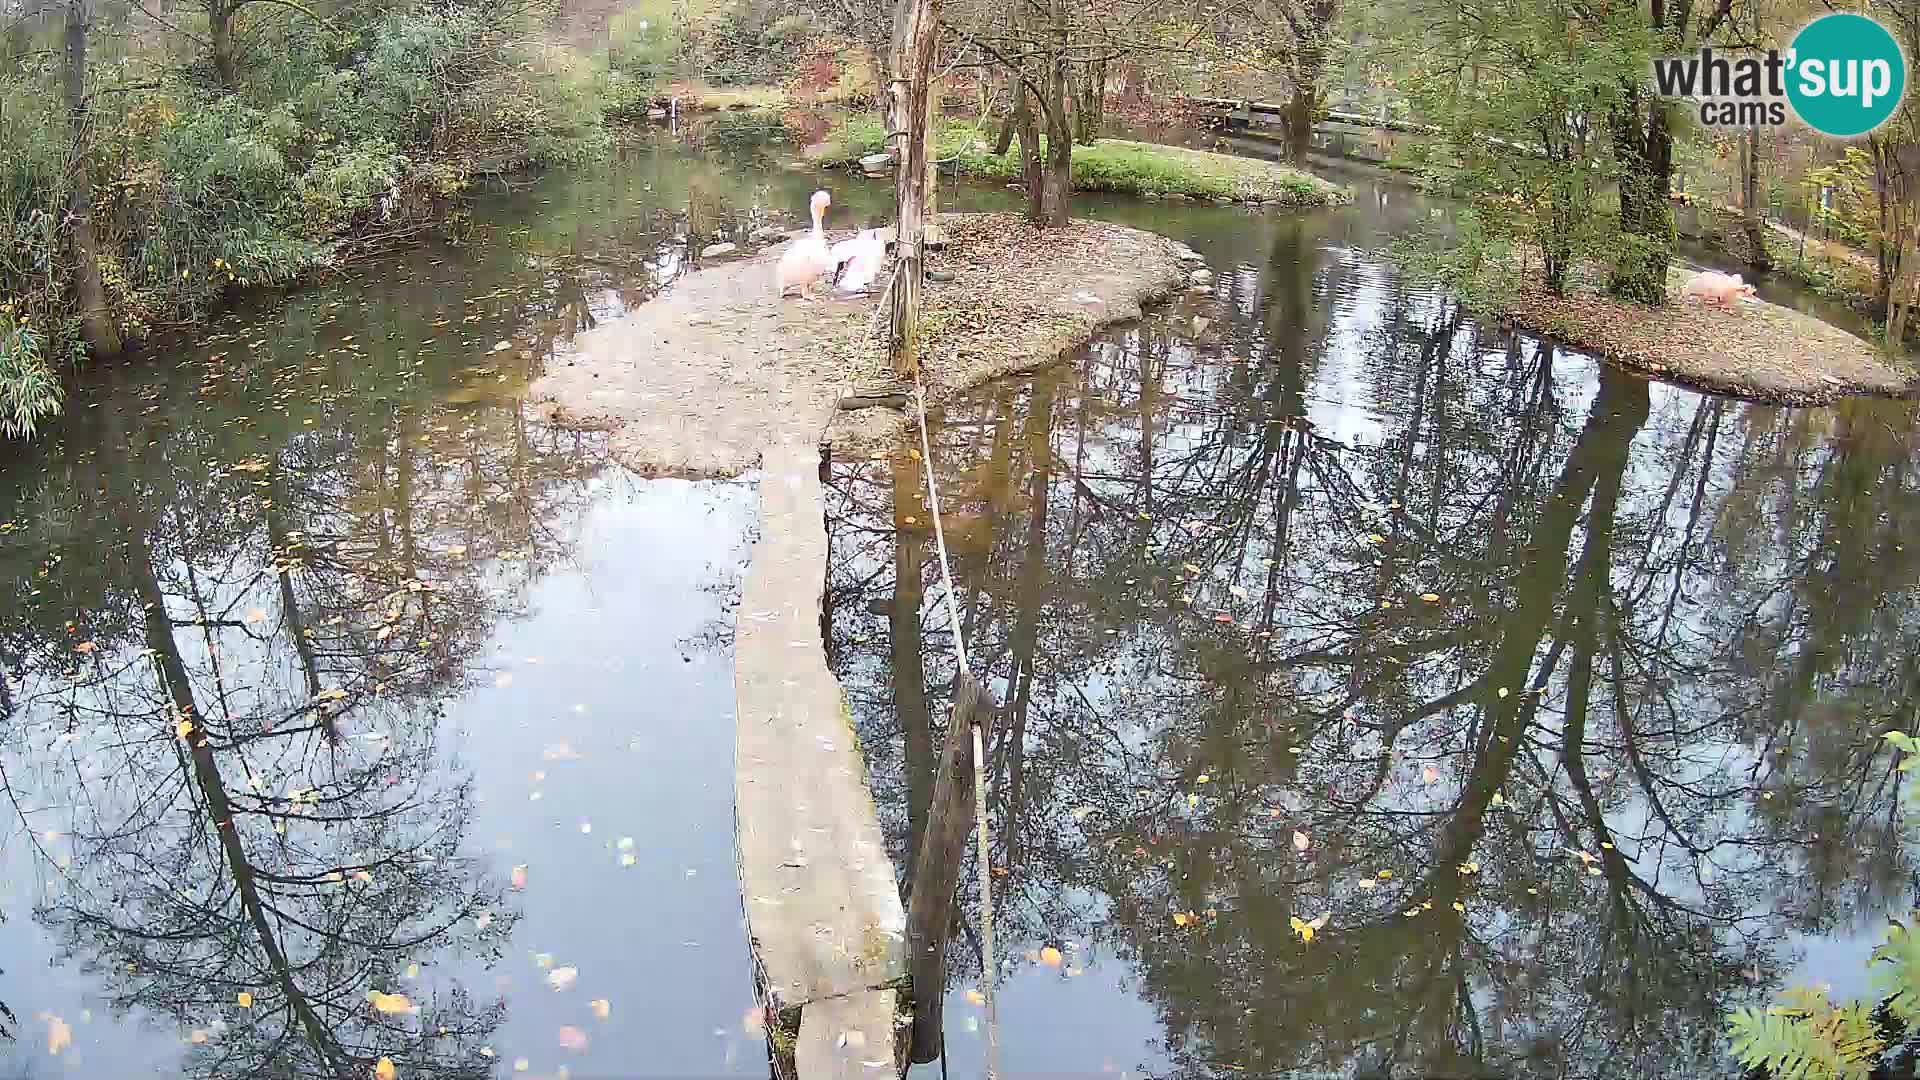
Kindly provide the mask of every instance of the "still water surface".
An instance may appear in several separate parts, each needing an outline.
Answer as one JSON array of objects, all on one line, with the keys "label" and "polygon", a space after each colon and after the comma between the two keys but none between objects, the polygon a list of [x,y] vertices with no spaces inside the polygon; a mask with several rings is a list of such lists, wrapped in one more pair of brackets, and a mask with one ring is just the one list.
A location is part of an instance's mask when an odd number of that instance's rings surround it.
[{"label": "still water surface", "polygon": [[[1477,323],[1368,252],[1430,209],[1402,189],[1361,180],[1355,208],[1303,215],[1090,200],[1086,209],[1191,242],[1218,275],[1213,295],[1114,334],[1060,367],[981,389],[937,418],[967,639],[1008,709],[993,760],[1006,1062],[1018,1072],[1202,1076],[1389,1067],[1394,1075],[1711,1075],[1722,1063],[1713,1032],[1726,1005],[1804,975],[1854,989],[1881,916],[1913,902],[1913,854],[1891,813],[1893,781],[1876,733],[1912,721],[1918,560],[1905,543],[1920,512],[1906,406],[1862,402],[1814,412],[1758,408],[1649,384]],[[542,427],[518,394],[581,330],[645,300],[697,247],[791,214],[818,180],[767,161],[697,159],[663,149],[485,201],[467,243],[418,250],[217,323],[206,337],[101,373],[45,442],[0,462],[0,758],[8,800],[0,809],[0,997],[19,1019],[0,1076],[365,1076],[383,1055],[405,1076],[764,1074],[731,859],[731,607],[753,531],[752,483],[638,479],[607,463],[597,438]],[[920,495],[910,462],[837,462],[831,479],[830,656],[848,686],[897,858],[904,869],[953,675],[928,535],[902,518]],[[950,1070],[977,1071],[977,946],[955,940]],[[836,183],[842,228],[884,212],[884,187]],[[1008,207],[1011,193],[967,188],[944,195],[948,208]],[[1329,916],[1308,944],[1289,920]]]}]

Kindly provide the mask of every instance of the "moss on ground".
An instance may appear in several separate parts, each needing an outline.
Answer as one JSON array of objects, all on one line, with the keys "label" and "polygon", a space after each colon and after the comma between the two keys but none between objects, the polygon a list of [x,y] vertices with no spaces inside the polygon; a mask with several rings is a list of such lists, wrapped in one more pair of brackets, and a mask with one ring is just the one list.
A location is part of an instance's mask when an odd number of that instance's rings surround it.
[{"label": "moss on ground", "polygon": [[[1306,172],[1277,163],[1210,152],[1124,140],[1103,139],[1090,146],[1076,146],[1073,151],[1072,176],[1074,190],[1148,196],[1183,196],[1201,199],[1230,199],[1237,202],[1274,202],[1298,206],[1321,206],[1349,202],[1351,195],[1338,186]],[[992,133],[970,121],[945,122],[935,135],[935,153],[942,162],[951,162],[961,176],[1007,182],[1020,179],[1021,161],[1016,151],[995,155],[989,142]],[[825,167],[855,167],[861,157],[883,151],[885,133],[878,121],[865,116],[845,119],[809,159]]]}]

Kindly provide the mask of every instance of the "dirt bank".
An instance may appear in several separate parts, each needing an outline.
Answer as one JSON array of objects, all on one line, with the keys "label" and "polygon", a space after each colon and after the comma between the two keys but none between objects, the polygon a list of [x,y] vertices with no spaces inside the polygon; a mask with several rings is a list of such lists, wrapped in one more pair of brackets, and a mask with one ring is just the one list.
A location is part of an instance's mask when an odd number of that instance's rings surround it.
[{"label": "dirt bank", "polygon": [[[771,278],[784,241],[750,256],[701,266],[629,315],[578,337],[575,352],[534,383],[528,393],[559,424],[612,431],[612,453],[631,469],[683,475],[733,475],[754,466],[763,447],[782,441],[815,440],[830,421],[827,440],[837,455],[867,455],[889,447],[907,422],[905,413],[885,407],[838,411],[846,396],[893,389],[869,332],[878,295],[816,302],[775,298]],[[943,215],[939,223],[949,244],[928,261],[936,279],[926,285],[924,379],[933,402],[994,377],[1043,365],[1089,340],[1100,327],[1140,316],[1142,305],[1179,289],[1198,256],[1172,240],[1122,226],[1090,221],[1043,233],[1011,215]]]},{"label": "dirt bank", "polygon": [[1585,289],[1557,298],[1538,288],[1524,289],[1507,300],[1503,313],[1513,322],[1657,378],[1757,401],[1790,405],[1822,404],[1847,395],[1907,396],[1916,390],[1915,372],[1888,362],[1876,346],[1810,315],[1764,301],[1746,300],[1732,310],[1677,298],[1687,275],[1677,270],[1670,274],[1670,302],[1659,309],[1621,302]]}]

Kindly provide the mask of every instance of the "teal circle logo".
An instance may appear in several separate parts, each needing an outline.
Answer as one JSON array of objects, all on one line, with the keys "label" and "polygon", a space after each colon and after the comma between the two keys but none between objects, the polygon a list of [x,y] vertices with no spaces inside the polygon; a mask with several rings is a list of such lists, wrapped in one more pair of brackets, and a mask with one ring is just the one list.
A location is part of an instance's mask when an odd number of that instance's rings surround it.
[{"label": "teal circle logo", "polygon": [[1885,122],[1899,106],[1906,88],[1907,67],[1903,52],[1894,37],[1877,21],[1855,13],[1834,13],[1814,19],[1795,36],[1788,58],[1787,98],[1800,119],[1817,132],[1841,139],[1867,134]]}]

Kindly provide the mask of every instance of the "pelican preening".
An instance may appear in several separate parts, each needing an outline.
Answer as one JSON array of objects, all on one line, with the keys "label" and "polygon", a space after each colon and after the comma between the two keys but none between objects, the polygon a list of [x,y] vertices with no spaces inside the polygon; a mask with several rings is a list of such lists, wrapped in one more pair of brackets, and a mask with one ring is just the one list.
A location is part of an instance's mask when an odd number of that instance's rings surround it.
[{"label": "pelican preening", "polygon": [[864,292],[872,284],[879,274],[885,258],[885,243],[880,229],[866,229],[852,238],[834,245],[830,254],[836,265],[836,287],[844,293]]}]

